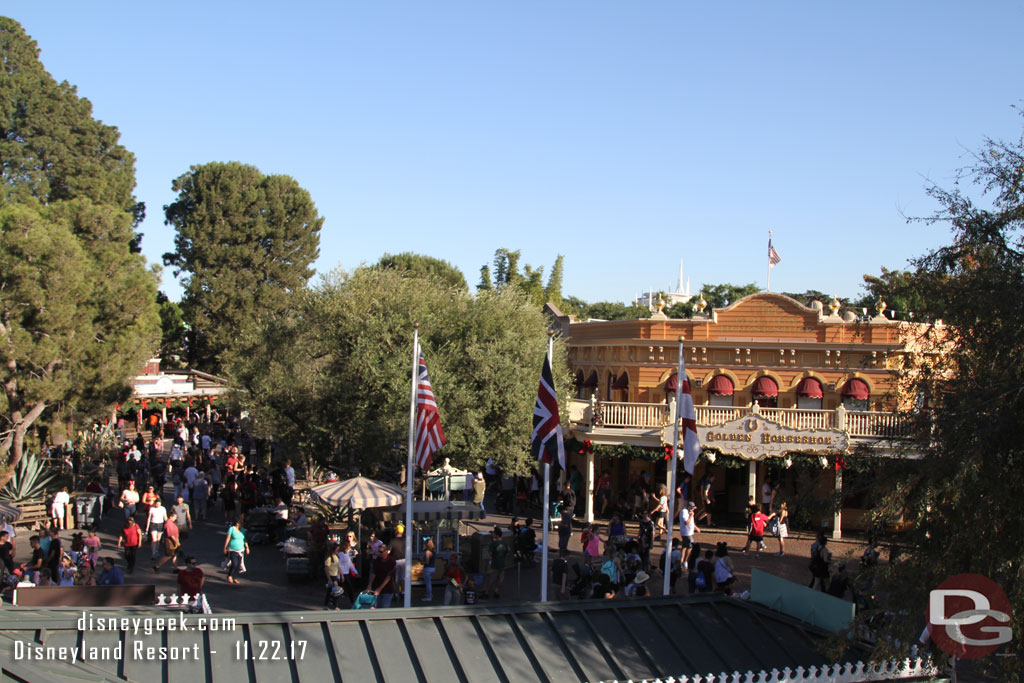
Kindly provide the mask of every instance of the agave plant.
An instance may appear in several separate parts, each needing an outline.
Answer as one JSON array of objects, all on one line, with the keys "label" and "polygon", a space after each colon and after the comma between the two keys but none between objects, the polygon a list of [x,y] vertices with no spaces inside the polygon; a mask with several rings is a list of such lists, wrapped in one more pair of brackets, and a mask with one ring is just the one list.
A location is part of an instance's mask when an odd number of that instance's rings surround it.
[{"label": "agave plant", "polygon": [[57,478],[59,473],[47,468],[38,454],[27,454],[16,464],[14,475],[4,488],[0,492],[0,500],[6,501],[16,505],[20,503],[43,497],[47,486]]}]

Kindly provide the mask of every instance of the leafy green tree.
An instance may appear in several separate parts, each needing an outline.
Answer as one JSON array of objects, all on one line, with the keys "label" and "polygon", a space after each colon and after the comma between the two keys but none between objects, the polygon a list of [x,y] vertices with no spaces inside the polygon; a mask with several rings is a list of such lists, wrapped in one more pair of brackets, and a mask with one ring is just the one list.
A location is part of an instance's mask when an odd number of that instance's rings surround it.
[{"label": "leafy green tree", "polygon": [[[154,351],[158,342],[158,325],[155,307],[156,282],[141,256],[131,252],[132,216],[118,208],[94,205],[87,200],[74,200],[46,206],[12,203],[0,207],[0,338],[4,339],[2,380],[5,392],[0,399],[0,413],[6,425],[0,440],[0,453],[10,469],[22,458],[25,436],[29,428],[54,405],[93,415],[131,393],[126,381]],[[0,476],[1,485],[14,473],[12,468]]]},{"label": "leafy green tree", "polygon": [[134,230],[145,209],[134,197],[134,157],[118,143],[119,131],[92,118],[91,106],[68,82],[56,83],[39,61],[39,49],[16,21],[0,16],[0,165],[4,181],[0,186],[0,336],[3,342],[3,394],[0,398],[0,486],[9,480],[25,451],[25,438],[31,427],[57,413],[95,416],[129,394],[128,380],[154,351],[159,338],[155,303],[156,278],[137,251],[139,237]]},{"label": "leafy green tree", "polygon": [[426,275],[435,277],[455,288],[461,290],[468,291],[468,287],[464,276],[460,270],[449,262],[433,257],[407,252],[395,255],[386,254],[379,260],[375,267],[382,269],[394,269],[407,271],[419,275]]},{"label": "leafy green tree", "polygon": [[[336,274],[311,290],[294,294],[294,305],[262,319],[260,324],[243,335],[243,344],[231,355],[230,374],[247,392],[248,407],[262,424],[273,425],[276,434],[303,452],[314,453],[334,466],[356,466],[366,475],[404,465],[408,425],[413,321],[419,322],[420,336],[448,444],[437,457],[450,457],[455,465],[474,468],[492,456],[502,466],[522,473],[530,463],[529,438],[540,370],[547,343],[547,324],[542,312],[518,291],[478,292],[475,298],[408,271],[361,268],[350,275]],[[566,396],[570,385],[563,344],[556,339],[556,384]]]},{"label": "leafy green tree", "polygon": [[886,312],[888,316],[901,320],[923,321],[931,318],[942,317],[941,306],[936,306],[937,302],[928,298],[926,293],[921,290],[921,281],[929,277],[927,273],[911,271],[889,270],[883,267],[879,276],[863,275],[865,294],[853,305],[859,309],[867,308],[870,314],[874,314],[880,301],[884,301],[887,307]]},{"label": "leafy green tree", "polygon": [[180,305],[176,302],[172,301],[161,291],[157,295],[157,302],[161,324],[161,340],[159,356],[167,367],[179,367],[185,355],[185,344],[188,327],[185,323]]},{"label": "leafy green tree", "polygon": [[319,252],[319,233],[323,222],[308,192],[289,176],[262,174],[257,168],[236,162],[224,163],[215,162],[193,167],[171,184],[178,198],[164,209],[167,223],[176,229],[175,251],[163,255],[164,264],[175,268],[175,276],[186,274],[181,306],[191,330],[188,346],[190,362],[212,372],[221,370],[222,357],[242,328],[262,314],[279,312],[289,302],[289,293],[302,289],[314,272],[311,266]]},{"label": "leafy green tree", "polygon": [[564,259],[562,255],[557,256],[547,283],[543,282],[544,268],[525,264],[520,273],[521,252],[500,248],[495,253],[493,264],[494,279],[492,283],[491,270],[486,264],[480,270],[481,276],[477,287],[478,291],[495,291],[500,292],[510,288],[519,291],[539,307],[550,301],[557,305],[561,300],[561,291],[564,266]]},{"label": "leafy green tree", "polygon": [[585,313],[585,317],[603,320],[627,320],[634,319],[649,318],[651,314],[650,310],[645,306],[634,304],[626,304],[619,302],[597,302],[588,305]]},{"label": "leafy green tree", "polygon": [[544,296],[547,302],[551,302],[557,306],[561,306],[562,302],[562,289],[564,270],[564,256],[559,253],[553,265],[546,285],[544,291]]},{"label": "leafy green tree", "polygon": [[65,81],[58,83],[45,69],[39,58],[38,46],[15,20],[0,16],[0,53],[3,57],[0,84],[0,166],[4,180],[0,187],[0,200],[7,202],[34,199],[44,203],[86,197],[97,203],[110,205],[130,213],[137,225],[144,215],[144,207],[133,195],[135,185],[134,156],[119,144],[119,130],[92,118],[92,106],[87,99],[78,97],[76,88]]},{"label": "leafy green tree", "polygon": [[[884,608],[890,624],[878,640],[883,654],[894,651],[894,642],[913,643],[919,634],[930,591],[951,575],[976,572],[999,582],[1014,607],[1024,604],[1024,552],[1017,540],[1024,537],[1024,517],[1021,513],[1021,492],[1024,488],[1024,446],[1020,435],[1024,417],[1024,295],[1024,203],[1021,192],[1024,175],[1024,138],[1012,143],[988,140],[972,166],[964,170],[954,191],[933,187],[929,192],[942,207],[930,221],[952,226],[953,242],[914,261],[915,277],[910,290],[943,314],[947,327],[926,326],[917,344],[935,352],[905,367],[900,375],[906,390],[920,397],[912,449],[923,456],[906,476],[885,478],[890,491],[875,514],[880,525],[903,517],[914,522],[900,543],[906,549],[896,561],[880,569],[880,594],[888,597]],[[977,660],[992,680],[1012,681],[1021,680],[1024,643],[1017,635],[1024,632],[1024,611],[1015,608],[1011,624],[1015,637],[999,651],[1006,656]],[[964,192],[971,181],[992,201],[984,209]],[[891,279],[902,284],[902,275]]]},{"label": "leafy green tree", "polygon": [[730,304],[734,303],[742,298],[761,291],[760,287],[755,283],[740,286],[731,284],[709,285],[705,285],[700,292],[708,303],[708,307],[704,310],[707,312],[714,308],[723,308]]}]

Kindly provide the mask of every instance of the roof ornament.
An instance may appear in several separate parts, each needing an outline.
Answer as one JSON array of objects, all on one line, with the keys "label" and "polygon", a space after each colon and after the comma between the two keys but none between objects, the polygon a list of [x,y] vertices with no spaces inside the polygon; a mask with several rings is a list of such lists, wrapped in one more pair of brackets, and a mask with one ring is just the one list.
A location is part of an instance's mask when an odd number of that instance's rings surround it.
[{"label": "roof ornament", "polygon": [[887,307],[886,302],[880,298],[878,303],[876,307],[877,314],[880,316],[884,316],[884,313]]},{"label": "roof ornament", "polygon": [[838,312],[841,307],[841,304],[838,299],[834,294],[832,301],[829,305],[829,309],[832,311],[833,316],[837,315]]}]

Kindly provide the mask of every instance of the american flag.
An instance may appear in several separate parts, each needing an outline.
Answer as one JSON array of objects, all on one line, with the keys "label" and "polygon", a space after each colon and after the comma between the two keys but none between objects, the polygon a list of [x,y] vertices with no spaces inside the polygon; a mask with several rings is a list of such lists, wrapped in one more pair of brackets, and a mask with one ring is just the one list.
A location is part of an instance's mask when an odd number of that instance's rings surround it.
[{"label": "american flag", "polygon": [[446,444],[433,391],[422,351],[419,356],[418,378],[416,400],[416,428],[415,453],[417,466],[422,470],[429,469],[433,454],[437,450]]},{"label": "american flag", "polygon": [[781,258],[778,253],[772,245],[770,237],[768,245],[768,251],[769,267],[772,268],[781,262]]},{"label": "american flag", "polygon": [[687,473],[693,475],[696,462],[701,452],[698,435],[696,429],[696,419],[694,403],[692,397],[690,383],[685,377],[685,360],[678,376],[682,378],[680,386],[679,403],[677,407],[677,415],[679,416],[683,454],[684,468]]},{"label": "american flag", "polygon": [[563,436],[558,409],[557,397],[553,385],[553,376],[549,357],[545,356],[534,412],[531,442],[531,454],[540,461],[550,464],[555,464],[555,458],[562,470],[566,470]]}]

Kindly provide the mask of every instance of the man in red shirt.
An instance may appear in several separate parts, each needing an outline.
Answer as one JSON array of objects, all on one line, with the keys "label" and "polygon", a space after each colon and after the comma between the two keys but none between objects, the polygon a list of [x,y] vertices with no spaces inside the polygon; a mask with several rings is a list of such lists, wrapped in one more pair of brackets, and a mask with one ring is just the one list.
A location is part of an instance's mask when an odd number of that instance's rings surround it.
[{"label": "man in red shirt", "polygon": [[126,561],[127,573],[132,574],[134,570],[137,552],[141,544],[142,534],[140,529],[136,523],[134,517],[129,517],[124,527],[118,540],[118,548],[124,547]]},{"label": "man in red shirt", "polygon": [[170,559],[173,568],[177,570],[177,556],[180,546],[180,532],[176,523],[177,519],[177,514],[172,511],[164,525],[163,546],[163,556],[154,565],[154,571],[159,572],[161,567]]},{"label": "man in red shirt", "polygon": [[763,537],[766,523],[775,516],[775,512],[770,515],[762,514],[756,505],[751,508],[750,523],[750,530],[747,542],[743,549],[743,553],[746,553],[751,543],[756,543],[757,556],[760,557],[760,549],[764,547]]},{"label": "man in red shirt", "polygon": [[197,559],[193,556],[186,557],[186,565],[185,569],[179,570],[177,581],[180,587],[182,594],[193,596],[201,594],[205,579],[203,571],[197,567]]}]

